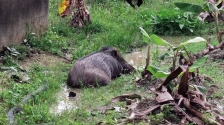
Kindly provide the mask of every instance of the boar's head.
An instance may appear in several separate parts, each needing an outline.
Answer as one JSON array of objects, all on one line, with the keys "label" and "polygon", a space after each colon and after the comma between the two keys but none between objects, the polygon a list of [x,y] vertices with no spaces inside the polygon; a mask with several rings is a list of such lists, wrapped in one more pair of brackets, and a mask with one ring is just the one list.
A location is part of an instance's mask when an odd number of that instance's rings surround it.
[{"label": "boar's head", "polygon": [[128,64],[128,63],[121,55],[119,51],[111,47],[102,47],[100,51],[104,51],[103,52],[108,54],[114,57],[120,64],[122,69],[123,69],[122,72],[123,74],[127,74],[135,71],[135,69],[132,65]]}]

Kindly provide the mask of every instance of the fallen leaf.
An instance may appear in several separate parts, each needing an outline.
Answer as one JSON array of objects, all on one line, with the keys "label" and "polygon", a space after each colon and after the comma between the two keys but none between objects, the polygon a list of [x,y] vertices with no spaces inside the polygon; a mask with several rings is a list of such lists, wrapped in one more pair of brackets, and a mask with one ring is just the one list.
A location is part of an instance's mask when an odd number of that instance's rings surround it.
[{"label": "fallen leaf", "polygon": [[155,106],[151,106],[146,110],[140,111],[136,111],[132,112],[130,116],[128,118],[129,120],[140,119],[145,119],[146,115],[147,115],[153,111],[159,108],[160,106],[161,105],[157,105]]},{"label": "fallen leaf", "polygon": [[224,118],[221,116],[217,116],[216,118],[216,122],[217,121],[222,125],[224,125]]},{"label": "fallen leaf", "polygon": [[216,121],[207,115],[202,113],[202,112],[198,110],[190,104],[190,100],[185,98],[184,97],[184,101],[182,102],[184,102],[184,106],[189,110],[195,115],[204,121],[207,121],[205,122],[209,124],[222,125],[220,124]]},{"label": "fallen leaf", "polygon": [[102,114],[106,114],[107,112],[107,111],[111,110],[115,110],[115,107],[109,106],[103,106],[99,108],[91,111],[92,116],[93,115],[97,114],[97,112]]},{"label": "fallen leaf", "polygon": [[110,102],[113,103],[117,101],[126,101],[126,99],[133,99],[137,98],[141,100],[141,96],[137,94],[126,94],[118,96],[117,96],[113,98],[112,98]]},{"label": "fallen leaf", "polygon": [[62,1],[59,5],[58,9],[58,13],[61,17],[65,17],[65,16],[69,15],[70,11],[70,0],[62,0]]},{"label": "fallen leaf", "polygon": [[188,124],[186,116],[182,118],[179,124],[180,125],[184,125]]},{"label": "fallen leaf", "polygon": [[198,91],[189,91],[187,92],[188,98],[189,98],[191,103],[194,104],[195,104],[204,110],[210,110],[211,108],[210,104],[208,104],[206,100],[206,96],[202,93]]},{"label": "fallen leaf", "polygon": [[196,123],[198,124],[196,125],[204,125],[204,122],[200,119],[197,117],[192,117],[192,120]]},{"label": "fallen leaf", "polygon": [[155,94],[159,95],[156,97],[156,101],[159,103],[163,103],[169,101],[173,101],[174,100],[172,96],[171,97],[170,93],[166,92],[158,92]]},{"label": "fallen leaf", "polygon": [[163,86],[162,87],[161,92],[167,92],[167,87]]},{"label": "fallen leaf", "polygon": [[185,69],[183,76],[181,78],[180,84],[178,88],[178,93],[186,97],[186,94],[188,90],[189,85],[188,84],[189,69],[189,67],[187,66],[183,68],[185,68],[184,71]]},{"label": "fallen leaf", "polygon": [[180,66],[170,74],[163,83],[164,84],[161,84],[158,88],[158,90],[161,90],[162,86],[166,86],[169,82],[177,77],[178,77],[178,76],[182,71],[185,72],[188,66]]},{"label": "fallen leaf", "polygon": [[128,109],[135,110],[139,104],[140,103],[136,100],[134,101],[129,105],[125,107]]},{"label": "fallen leaf", "polygon": [[194,123],[195,124],[202,125],[204,124],[199,124],[200,122],[196,120],[195,120],[191,117],[185,112],[184,112],[182,108],[179,107],[179,105],[175,104],[174,107],[177,111],[182,113],[184,116],[184,118],[185,116],[187,120]]}]

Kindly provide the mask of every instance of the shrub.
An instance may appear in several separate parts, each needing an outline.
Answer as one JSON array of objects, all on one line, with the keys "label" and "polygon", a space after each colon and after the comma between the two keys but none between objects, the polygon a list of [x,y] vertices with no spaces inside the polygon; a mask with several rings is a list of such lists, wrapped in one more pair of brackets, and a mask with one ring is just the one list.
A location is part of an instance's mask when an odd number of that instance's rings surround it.
[{"label": "shrub", "polygon": [[197,33],[200,33],[200,29],[202,28],[203,23],[196,17],[198,16],[191,13],[189,13],[183,12],[183,11],[176,8],[174,9],[163,9],[159,11],[158,12],[156,15],[152,15],[152,19],[151,24],[153,25],[152,27],[152,31],[154,34],[163,35],[193,35]]}]

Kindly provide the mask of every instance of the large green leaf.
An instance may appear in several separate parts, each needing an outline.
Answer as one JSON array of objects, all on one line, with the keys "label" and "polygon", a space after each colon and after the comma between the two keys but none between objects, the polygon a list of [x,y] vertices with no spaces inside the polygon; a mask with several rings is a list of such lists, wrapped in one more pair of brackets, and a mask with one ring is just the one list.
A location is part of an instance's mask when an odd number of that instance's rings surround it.
[{"label": "large green leaf", "polygon": [[143,35],[143,41],[147,43],[151,42],[150,39],[150,38],[147,32],[141,27],[139,27],[141,31],[141,32]]},{"label": "large green leaf", "polygon": [[164,40],[163,39],[159,37],[154,34],[153,33],[150,37],[153,43],[157,45],[163,45],[164,46],[170,44]]},{"label": "large green leaf", "polygon": [[175,5],[176,6],[182,10],[189,12],[198,13],[202,12],[203,11],[202,6],[195,4],[188,3],[184,2],[176,2],[174,3]]},{"label": "large green leaf", "polygon": [[188,86],[192,89],[196,89],[201,92],[201,93],[206,94],[206,90],[207,91],[206,87],[197,85],[190,85]]},{"label": "large green leaf", "polygon": [[202,66],[206,60],[208,56],[207,55],[203,57],[198,60],[197,59],[191,67],[190,66],[189,72],[193,72],[198,68]]},{"label": "large green leaf", "polygon": [[[195,72],[196,69],[201,67],[204,63],[206,60],[208,56],[206,56],[208,55],[204,56],[198,60],[194,62],[194,63],[191,67],[190,65],[189,72]],[[182,72],[178,75],[181,76],[182,76],[184,72]]]},{"label": "large green leaf", "polygon": [[211,3],[209,1],[208,4],[207,4],[210,12],[214,12],[218,10],[218,8],[216,7],[217,6]]},{"label": "large green leaf", "polygon": [[193,43],[206,42],[206,40],[204,38],[200,37],[196,37],[193,39],[191,39],[185,42],[180,44],[178,48],[182,48],[187,45]]},{"label": "large green leaf", "polygon": [[166,72],[159,68],[151,65],[150,64],[147,68],[147,70],[151,72],[153,75],[154,76],[157,78],[165,78],[169,76],[171,74],[167,72]]},{"label": "large green leaf", "polygon": [[162,60],[164,60],[166,56],[169,57],[174,57],[174,55],[166,52],[167,53],[162,54],[159,58]]},{"label": "large green leaf", "polygon": [[202,5],[204,11],[210,12],[209,11],[208,2],[204,2]]}]

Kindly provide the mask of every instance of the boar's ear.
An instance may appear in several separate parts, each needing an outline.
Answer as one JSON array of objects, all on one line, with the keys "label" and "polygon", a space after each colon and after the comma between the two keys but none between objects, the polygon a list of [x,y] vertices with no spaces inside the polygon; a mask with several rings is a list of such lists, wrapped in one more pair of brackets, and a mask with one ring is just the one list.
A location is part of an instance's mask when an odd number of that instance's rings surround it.
[{"label": "boar's ear", "polygon": [[113,57],[117,57],[118,55],[118,54],[117,50],[113,50],[112,49],[111,54]]}]

